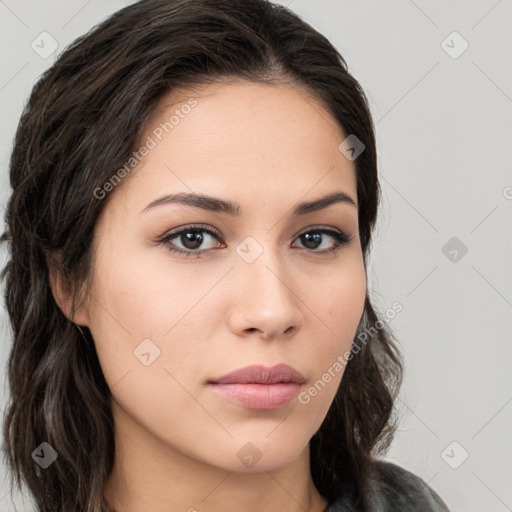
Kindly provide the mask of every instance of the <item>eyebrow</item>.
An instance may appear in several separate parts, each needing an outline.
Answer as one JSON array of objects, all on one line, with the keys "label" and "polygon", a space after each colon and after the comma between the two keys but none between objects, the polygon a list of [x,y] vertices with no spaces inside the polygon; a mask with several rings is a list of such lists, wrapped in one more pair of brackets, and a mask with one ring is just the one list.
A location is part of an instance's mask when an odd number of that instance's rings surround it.
[{"label": "eyebrow", "polygon": [[[204,210],[223,213],[233,216],[239,216],[241,213],[241,208],[239,204],[218,198],[194,193],[175,193],[162,196],[153,201],[145,208],[140,212],[142,213],[160,205],[177,203],[203,209]],[[292,213],[293,216],[301,216],[324,209],[334,204],[339,203],[348,204],[357,208],[355,201],[347,194],[341,191],[337,191],[312,201],[304,202],[296,205]]]}]

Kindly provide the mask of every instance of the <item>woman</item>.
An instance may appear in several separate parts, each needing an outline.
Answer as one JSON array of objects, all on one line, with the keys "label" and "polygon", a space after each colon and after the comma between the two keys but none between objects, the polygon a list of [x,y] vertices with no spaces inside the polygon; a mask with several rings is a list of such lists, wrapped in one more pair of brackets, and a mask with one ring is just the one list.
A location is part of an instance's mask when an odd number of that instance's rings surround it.
[{"label": "woman", "polygon": [[366,260],[378,209],[379,189],[373,124],[364,93],[328,40],[287,9],[264,0],[143,0],[123,9],[71,45],[35,85],[19,125],[10,164],[11,194],[6,216],[10,258],[4,270],[6,303],[15,337],[8,368],[11,398],[4,425],[5,456],[19,487],[24,480],[40,511],[305,511],[447,511],[442,499],[416,475],[377,458],[389,446],[397,423],[392,409],[401,381],[402,359],[384,320],[377,316],[367,291]]}]

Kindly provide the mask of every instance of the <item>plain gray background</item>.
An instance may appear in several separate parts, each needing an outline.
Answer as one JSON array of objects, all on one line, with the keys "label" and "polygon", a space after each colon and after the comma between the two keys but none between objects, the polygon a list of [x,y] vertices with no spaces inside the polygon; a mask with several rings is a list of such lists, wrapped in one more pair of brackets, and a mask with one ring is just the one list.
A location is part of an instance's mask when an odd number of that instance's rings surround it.
[{"label": "plain gray background", "polygon": [[[453,512],[504,512],[512,509],[512,273],[512,0],[435,1],[419,0],[282,0],[332,41],[348,62],[349,69],[360,82],[369,99],[376,124],[383,203],[370,261],[370,283],[376,306],[383,312],[398,300],[404,309],[389,323],[402,347],[406,363],[405,381],[398,404],[403,419],[387,458],[418,474],[441,495]],[[0,0],[0,106],[0,204],[3,208],[9,194],[8,167],[11,146],[21,111],[37,78],[69,43],[101,20],[131,2],[116,0],[80,0],[56,1]],[[46,31],[60,45],[54,54],[42,57],[31,46]],[[4,306],[0,312],[3,370],[12,343]],[[0,488],[0,512],[12,510],[5,479]],[[30,510],[30,500],[18,498],[22,510]],[[6,381],[2,378],[2,405],[6,400]],[[5,264],[6,254],[2,247],[0,263]]]}]

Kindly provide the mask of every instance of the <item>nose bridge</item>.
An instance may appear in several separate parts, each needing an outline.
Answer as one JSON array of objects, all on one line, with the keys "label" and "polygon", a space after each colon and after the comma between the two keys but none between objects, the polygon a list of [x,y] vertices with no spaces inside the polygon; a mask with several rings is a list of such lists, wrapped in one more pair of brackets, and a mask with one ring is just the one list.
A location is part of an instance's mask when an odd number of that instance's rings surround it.
[{"label": "nose bridge", "polygon": [[272,235],[267,233],[263,235],[248,236],[245,240],[241,242],[237,248],[237,253],[239,257],[236,267],[237,274],[239,278],[258,291],[258,296],[262,295],[273,295],[277,297],[284,298],[290,293],[284,283],[286,270],[282,260],[283,255],[280,254]]},{"label": "nose bridge", "polygon": [[300,321],[300,312],[298,308],[298,301],[293,291],[293,287],[288,276],[292,274],[286,269],[285,254],[281,254],[272,234],[249,236],[240,243],[236,250],[239,255],[235,264],[234,275],[238,288],[234,295],[235,323],[238,329],[257,329],[263,332],[268,336],[274,336],[285,332],[293,326],[298,326]]}]

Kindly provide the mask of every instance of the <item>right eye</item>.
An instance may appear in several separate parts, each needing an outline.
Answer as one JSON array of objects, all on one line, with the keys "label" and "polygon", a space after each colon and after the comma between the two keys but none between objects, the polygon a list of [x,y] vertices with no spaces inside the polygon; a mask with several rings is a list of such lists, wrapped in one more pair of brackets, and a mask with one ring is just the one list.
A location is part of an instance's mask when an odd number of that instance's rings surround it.
[{"label": "right eye", "polygon": [[[215,231],[203,226],[189,226],[168,234],[158,242],[165,245],[170,252],[180,253],[187,257],[191,256],[200,257],[203,253],[215,247],[212,247],[200,250],[196,250],[204,243],[205,238],[204,233],[207,233],[207,237],[216,238],[221,238]],[[177,240],[182,244],[182,248],[176,247],[174,240]]]}]

